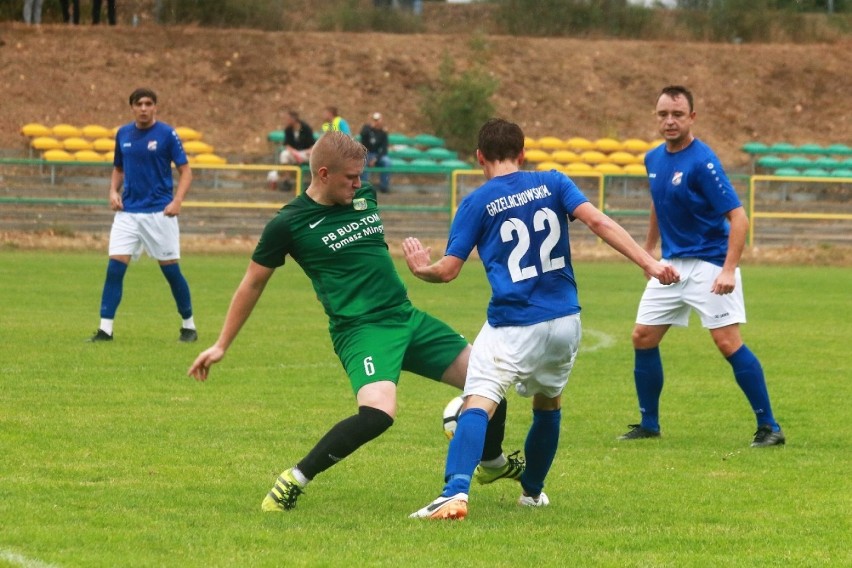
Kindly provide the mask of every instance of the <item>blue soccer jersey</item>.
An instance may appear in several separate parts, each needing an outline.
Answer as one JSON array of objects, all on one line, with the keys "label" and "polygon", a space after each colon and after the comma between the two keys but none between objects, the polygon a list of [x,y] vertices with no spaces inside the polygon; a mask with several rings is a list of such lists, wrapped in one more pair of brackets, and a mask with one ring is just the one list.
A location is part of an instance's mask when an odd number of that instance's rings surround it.
[{"label": "blue soccer jersey", "polygon": [[663,258],[697,258],[722,267],[727,254],[729,225],[725,215],[742,204],[714,152],[700,140],[694,139],[690,145],[683,150],[673,153],[667,151],[664,144],[648,152],[645,158],[645,164],[648,174],[650,190],[659,225]]},{"label": "blue soccer jersey", "polygon": [[187,157],[179,137],[170,125],[157,121],[150,128],[142,130],[133,123],[122,126],[116,135],[114,166],[123,170],[124,176],[124,186],[122,196],[124,211],[132,213],[150,213],[163,211],[173,198],[172,161],[177,167],[188,163]]},{"label": "blue soccer jersey", "polygon": [[446,254],[466,260],[475,246],[484,265],[493,293],[486,313],[489,324],[495,327],[530,325],[580,312],[576,284],[571,263],[568,230],[568,218],[576,208],[588,200],[568,177],[557,171],[542,172],[520,171],[493,178],[469,195],[461,202],[451,227]]}]

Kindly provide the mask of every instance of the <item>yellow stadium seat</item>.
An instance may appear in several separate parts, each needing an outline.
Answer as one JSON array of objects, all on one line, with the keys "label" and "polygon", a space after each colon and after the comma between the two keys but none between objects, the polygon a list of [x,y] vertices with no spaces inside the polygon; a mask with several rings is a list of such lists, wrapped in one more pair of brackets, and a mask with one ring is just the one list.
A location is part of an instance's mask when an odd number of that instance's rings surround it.
[{"label": "yellow stadium seat", "polygon": [[195,155],[195,163],[202,164],[223,164],[227,163],[227,160],[221,157],[211,153],[203,153]]},{"label": "yellow stadium seat", "polygon": [[622,149],[622,143],[617,140],[610,138],[600,138],[595,141],[595,148],[599,151],[607,154],[618,151]]},{"label": "yellow stadium seat", "polygon": [[624,173],[622,167],[616,164],[612,163],[599,163],[592,168],[596,171],[607,174],[613,174]]},{"label": "yellow stadium seat", "polygon": [[108,151],[110,152],[105,152],[103,156],[104,157],[104,161],[112,163],[114,160],[114,151]]},{"label": "yellow stadium seat", "polygon": [[561,170],[562,167],[561,164],[551,161],[545,161],[537,164],[536,166],[536,170],[542,171],[557,170]]},{"label": "yellow stadium seat", "polygon": [[70,137],[63,140],[63,145],[64,149],[69,151],[92,150],[93,146],[92,143],[85,139],[80,137]]},{"label": "yellow stadium seat", "polygon": [[659,146],[665,143],[665,139],[656,139],[651,141],[650,140],[648,150],[650,150]]},{"label": "yellow stadium seat", "polygon": [[633,163],[635,164],[628,164],[623,167],[624,173],[631,174],[647,175],[647,172],[645,168],[644,164]]},{"label": "yellow stadium seat", "polygon": [[31,148],[38,150],[45,150],[62,149],[63,147],[62,142],[61,142],[55,138],[47,136],[39,136],[41,137],[34,138],[31,143]]},{"label": "yellow stadium seat", "polygon": [[525,137],[525,139],[524,148],[527,150],[532,149],[536,149],[540,148],[538,141],[534,139],[529,137]]},{"label": "yellow stadium seat", "polygon": [[200,154],[204,153],[208,154],[212,154],[214,150],[213,146],[204,142],[197,140],[190,140],[183,143],[184,150],[190,154]]},{"label": "yellow stadium seat", "polygon": [[526,161],[537,163],[547,161],[552,161],[551,154],[545,151],[537,149],[534,149],[524,153]]},{"label": "yellow stadium seat", "polygon": [[33,138],[38,137],[52,136],[52,130],[46,126],[42,124],[38,123],[28,123],[21,128],[21,134],[25,136]]},{"label": "yellow stadium seat", "polygon": [[628,152],[622,151],[617,151],[609,154],[609,161],[614,164],[623,165],[621,166],[630,164],[637,163],[637,159],[635,155]]},{"label": "yellow stadium seat", "polygon": [[72,125],[68,124],[56,124],[52,129],[53,135],[59,138],[80,137],[81,133],[80,129]]},{"label": "yellow stadium seat", "polygon": [[564,141],[558,137],[550,136],[546,136],[539,139],[538,142],[539,147],[543,150],[557,150],[566,149],[567,147]]},{"label": "yellow stadium seat", "polygon": [[572,163],[580,161],[580,156],[574,152],[569,150],[560,150],[553,152],[552,159],[556,162],[563,164]]},{"label": "yellow stadium seat", "polygon": [[95,139],[92,143],[93,149],[100,152],[105,152],[114,150],[115,144],[115,140],[111,138],[105,137],[101,137]]},{"label": "yellow stadium seat", "polygon": [[77,161],[86,162],[103,162],[105,157],[101,154],[92,150],[81,150],[74,153],[74,157]]},{"label": "yellow stadium seat", "polygon": [[103,126],[99,125],[90,124],[82,127],[81,132],[82,136],[86,138],[93,139],[104,137],[109,137],[110,133],[109,129]]},{"label": "yellow stadium seat", "polygon": [[580,154],[580,157],[582,161],[588,164],[593,164],[591,165],[607,162],[609,161],[608,157],[603,153],[598,151],[592,150],[588,150],[590,151],[585,151]]},{"label": "yellow stadium seat", "polygon": [[588,164],[580,162],[575,162],[563,166],[563,171],[568,172],[582,172],[593,171],[593,167]]},{"label": "yellow stadium seat", "polygon": [[187,127],[176,127],[175,130],[180,138],[182,142],[197,140],[201,140],[202,134],[194,129]]},{"label": "yellow stadium seat", "polygon": [[637,154],[645,152],[649,149],[649,143],[645,140],[634,138],[630,138],[632,139],[627,139],[622,142],[622,150],[630,153]]},{"label": "yellow stadium seat", "polygon": [[581,152],[595,149],[594,143],[589,140],[585,138],[579,137],[574,137],[567,140],[566,144],[568,148],[577,152]]},{"label": "yellow stadium seat", "polygon": [[58,149],[54,149],[44,152],[44,159],[48,161],[74,161],[74,156],[64,150]]}]

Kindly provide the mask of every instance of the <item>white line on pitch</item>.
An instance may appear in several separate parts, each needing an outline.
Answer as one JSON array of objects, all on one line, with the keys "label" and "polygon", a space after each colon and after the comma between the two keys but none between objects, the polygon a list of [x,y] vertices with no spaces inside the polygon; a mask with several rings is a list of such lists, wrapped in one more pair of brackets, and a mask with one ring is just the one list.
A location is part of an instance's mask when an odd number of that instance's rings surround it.
[{"label": "white line on pitch", "polygon": [[23,568],[58,568],[57,565],[47,563],[34,559],[28,558],[24,556],[8,550],[0,549],[0,560],[6,561],[13,565],[19,566]]},{"label": "white line on pitch", "polygon": [[[590,329],[583,329],[582,334],[583,338],[581,343],[580,352],[591,352],[612,347],[616,342],[615,337],[607,333]],[[587,338],[591,338],[596,341],[589,345],[587,344]]]}]

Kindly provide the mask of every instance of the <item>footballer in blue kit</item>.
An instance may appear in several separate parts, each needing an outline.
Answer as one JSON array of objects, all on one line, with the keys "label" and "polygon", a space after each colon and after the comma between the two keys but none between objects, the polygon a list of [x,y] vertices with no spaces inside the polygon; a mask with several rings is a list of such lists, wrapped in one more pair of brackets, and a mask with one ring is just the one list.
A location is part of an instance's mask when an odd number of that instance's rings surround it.
[{"label": "footballer in blue kit", "polygon": [[445,256],[432,264],[429,251],[415,237],[406,238],[402,247],[412,274],[430,283],[448,282],[456,278],[474,247],[482,260],[492,292],[485,323],[473,344],[464,392],[465,401],[448,452],[442,494],[436,499],[410,516],[415,518],[462,519],[466,517],[471,479],[483,483],[490,479],[490,468],[500,464],[479,463],[489,419],[512,385],[521,396],[532,397],[533,420],[525,441],[526,469],[519,479],[522,490],[519,505],[538,507],[550,504],[542,488],[557,450],[561,420],[561,397],[577,354],[581,337],[580,308],[570,254],[568,223],[577,218],[608,244],[665,284],[678,281],[678,273],[672,266],[655,260],[620,226],[592,205],[568,177],[557,171],[543,172],[522,171],[524,135],[519,125],[500,119],[491,119],[480,129],[477,158],[488,181],[463,200],[452,223]]},{"label": "footballer in blue kit", "polygon": [[750,446],[757,447],[784,445],[786,438],[772,411],[762,365],[742,340],[739,325],[746,322],[742,280],[738,264],[744,247],[749,221],[732,185],[713,151],[690,132],[695,116],[692,92],[682,86],[669,86],[662,90],[657,99],[655,115],[665,143],[647,153],[645,160],[652,200],[649,228],[644,249],[652,253],[660,240],[662,257],[679,271],[682,280],[675,286],[665,286],[651,277],[640,302],[632,338],[634,349],[634,379],[642,420],[619,438],[625,441],[660,437],[659,404],[664,378],[659,344],[671,326],[687,326],[691,310],[696,311],[720,352],[731,365],[736,381],[745,395],[756,417],[757,428]]},{"label": "footballer in blue kit", "polygon": [[[183,342],[194,342],[197,338],[189,286],[180,269],[180,237],[177,217],[192,180],[192,175],[187,156],[178,135],[172,127],[156,119],[157,95],[150,89],[140,88],[131,93],[129,100],[134,117],[134,121],[117,129],[114,160],[109,192],[109,203],[115,214],[109,241],[109,259],[101,301],[99,329],[89,340],[95,342],[112,341],[115,315],[123,294],[123,281],[130,260],[138,258],[143,250],[158,261],[162,272],[169,285],[182,321],[178,339]],[[178,185],[175,190],[172,175],[172,163],[178,171]]]}]

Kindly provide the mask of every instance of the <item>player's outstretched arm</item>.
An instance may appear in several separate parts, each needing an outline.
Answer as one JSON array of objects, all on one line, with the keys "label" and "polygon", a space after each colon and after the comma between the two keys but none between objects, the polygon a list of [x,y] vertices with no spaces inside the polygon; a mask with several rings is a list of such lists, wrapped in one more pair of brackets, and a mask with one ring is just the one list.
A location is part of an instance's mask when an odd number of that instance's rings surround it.
[{"label": "player's outstretched arm", "polygon": [[444,256],[435,263],[431,263],[431,247],[424,247],[418,238],[408,237],[402,242],[402,247],[409,268],[413,275],[425,281],[433,283],[443,283],[450,282],[458,276],[464,263],[462,259],[452,256]]},{"label": "player's outstretched arm", "polygon": [[584,223],[598,236],[610,246],[632,261],[645,271],[645,273],[659,280],[661,284],[668,285],[679,281],[679,274],[673,266],[657,261],[630,236],[625,229],[591,204],[587,202],[575,208],[572,215]]},{"label": "player's outstretched arm", "polygon": [[230,304],[220,335],[215,344],[200,354],[195,360],[189,369],[187,374],[200,381],[206,380],[212,365],[220,361],[250,315],[261,295],[274,270],[251,261],[244,277],[237,289]]}]

